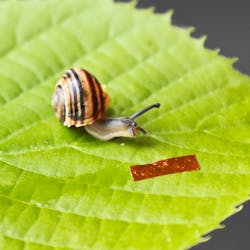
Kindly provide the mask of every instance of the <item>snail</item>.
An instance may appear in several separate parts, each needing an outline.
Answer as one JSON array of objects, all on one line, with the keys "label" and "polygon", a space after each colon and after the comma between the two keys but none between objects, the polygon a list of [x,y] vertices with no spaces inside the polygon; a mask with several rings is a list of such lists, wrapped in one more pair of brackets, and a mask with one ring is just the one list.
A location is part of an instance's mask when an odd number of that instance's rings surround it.
[{"label": "snail", "polygon": [[60,78],[56,85],[52,100],[52,105],[55,111],[57,117],[65,126],[70,127],[72,126],[79,127],[83,126],[88,133],[97,138],[104,141],[117,137],[135,137],[140,131],[144,134],[146,134],[145,130],[136,124],[135,119],[153,108],[159,108],[161,104],[156,103],[145,108],[128,117],[104,117],[106,109],[109,103],[109,98],[107,94],[103,89],[101,85],[95,77],[86,70],[79,68],[71,68]]}]

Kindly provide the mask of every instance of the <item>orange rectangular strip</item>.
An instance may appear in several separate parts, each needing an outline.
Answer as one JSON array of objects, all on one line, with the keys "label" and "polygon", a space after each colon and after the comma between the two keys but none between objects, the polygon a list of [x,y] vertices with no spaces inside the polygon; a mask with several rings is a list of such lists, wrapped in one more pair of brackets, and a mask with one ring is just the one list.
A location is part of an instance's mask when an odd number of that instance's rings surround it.
[{"label": "orange rectangular strip", "polygon": [[169,174],[182,172],[187,171],[197,170],[201,169],[197,161],[195,155],[187,155],[189,156],[184,156],[172,158],[167,159],[143,165],[135,165],[130,167],[131,172],[134,180],[135,181],[141,180],[158,176]]}]

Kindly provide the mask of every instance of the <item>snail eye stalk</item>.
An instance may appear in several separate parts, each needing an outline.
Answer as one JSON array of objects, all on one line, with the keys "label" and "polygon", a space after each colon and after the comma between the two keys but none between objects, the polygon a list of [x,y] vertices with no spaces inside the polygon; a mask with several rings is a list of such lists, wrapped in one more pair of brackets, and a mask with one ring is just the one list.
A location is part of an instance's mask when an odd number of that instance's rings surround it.
[{"label": "snail eye stalk", "polygon": [[130,117],[131,120],[133,120],[140,116],[146,112],[154,108],[158,108],[160,107],[160,103],[156,103],[151,105],[147,107],[146,107],[143,109],[137,112],[131,116]]}]

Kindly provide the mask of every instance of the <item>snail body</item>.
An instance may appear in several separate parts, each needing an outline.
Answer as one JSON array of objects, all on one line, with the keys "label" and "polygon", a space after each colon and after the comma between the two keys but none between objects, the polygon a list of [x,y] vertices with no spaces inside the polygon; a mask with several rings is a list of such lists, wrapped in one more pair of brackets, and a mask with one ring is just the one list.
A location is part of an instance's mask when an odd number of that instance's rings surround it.
[{"label": "snail body", "polygon": [[103,89],[101,85],[95,77],[86,70],[79,68],[71,68],[60,78],[56,85],[55,91],[52,100],[52,105],[55,111],[57,117],[65,126],[69,127],[73,126],[78,127],[84,126],[86,131],[93,136],[101,140],[109,140],[116,137],[135,137],[139,131],[146,134],[145,130],[138,126],[134,119],[153,108],[159,108],[160,104],[158,103],[149,106],[143,109],[129,117],[105,117],[105,112],[109,103],[109,98],[107,93]]}]

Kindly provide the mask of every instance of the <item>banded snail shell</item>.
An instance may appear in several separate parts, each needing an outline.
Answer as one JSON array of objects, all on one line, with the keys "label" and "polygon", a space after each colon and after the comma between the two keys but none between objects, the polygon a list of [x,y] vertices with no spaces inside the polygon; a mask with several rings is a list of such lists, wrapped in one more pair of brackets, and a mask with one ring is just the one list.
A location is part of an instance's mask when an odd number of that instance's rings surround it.
[{"label": "banded snail shell", "polygon": [[66,126],[69,127],[73,126],[78,127],[89,125],[98,120],[102,120],[109,102],[109,98],[106,92],[103,90],[101,85],[96,78],[87,71],[83,69],[79,68],[71,68],[60,78],[56,85],[55,91],[52,100],[52,105],[56,113],[57,118]]}]

